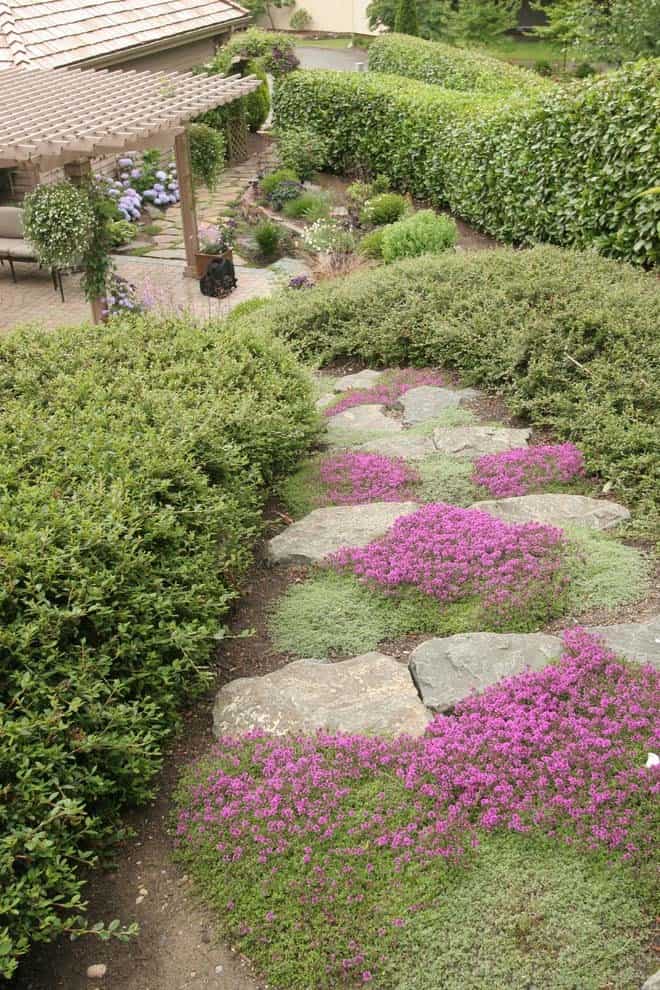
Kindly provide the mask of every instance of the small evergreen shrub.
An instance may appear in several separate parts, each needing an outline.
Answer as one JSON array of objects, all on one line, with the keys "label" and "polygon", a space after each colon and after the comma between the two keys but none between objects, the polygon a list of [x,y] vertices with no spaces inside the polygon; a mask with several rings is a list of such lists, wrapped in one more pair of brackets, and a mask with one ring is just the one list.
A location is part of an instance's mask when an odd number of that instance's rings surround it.
[{"label": "small evergreen shrub", "polygon": [[444,215],[439,215],[431,210],[423,210],[387,227],[384,232],[382,242],[382,257],[388,263],[408,257],[415,257],[425,254],[439,254],[456,245],[457,237],[457,227],[452,219]]},{"label": "small evergreen shrub", "polygon": [[381,226],[393,223],[403,217],[408,208],[408,202],[405,197],[396,193],[384,192],[370,199],[366,202],[361,214],[361,222],[366,225]]},{"label": "small evergreen shrub", "polygon": [[304,219],[311,222],[329,217],[331,208],[329,196],[325,193],[304,192],[299,197],[285,204],[283,212],[288,218],[295,219]]},{"label": "small evergreen shrub", "polygon": [[303,182],[312,178],[315,173],[323,170],[326,164],[328,149],[328,143],[325,137],[310,128],[293,126],[278,132],[277,137],[277,147],[278,155],[283,166],[294,171]]},{"label": "small evergreen shrub", "polygon": [[293,169],[287,168],[280,168],[270,173],[263,178],[260,183],[260,191],[266,198],[270,198],[274,190],[282,183],[286,182],[299,183],[301,178]]},{"label": "small evergreen shrub", "polygon": [[299,181],[286,180],[281,182],[273,189],[268,198],[271,206],[278,211],[282,211],[288,205],[298,200],[303,195],[304,187]]},{"label": "small evergreen shrub", "polygon": [[382,259],[383,255],[383,239],[387,227],[380,227],[364,235],[360,241],[358,250],[364,256],[375,260]]},{"label": "small evergreen shrub", "polygon": [[272,258],[277,252],[281,238],[281,231],[277,224],[270,221],[264,221],[255,228],[255,239],[262,255],[266,258]]}]

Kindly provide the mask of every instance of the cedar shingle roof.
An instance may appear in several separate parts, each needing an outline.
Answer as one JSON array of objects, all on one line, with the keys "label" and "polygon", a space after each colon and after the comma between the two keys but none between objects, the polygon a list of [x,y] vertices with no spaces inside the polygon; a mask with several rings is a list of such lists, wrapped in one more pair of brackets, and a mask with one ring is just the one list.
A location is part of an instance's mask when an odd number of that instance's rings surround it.
[{"label": "cedar shingle roof", "polygon": [[127,55],[145,45],[170,41],[174,44],[182,35],[227,27],[246,16],[246,11],[233,0],[0,0],[0,67],[30,65],[35,67],[56,68],[126,51]]}]

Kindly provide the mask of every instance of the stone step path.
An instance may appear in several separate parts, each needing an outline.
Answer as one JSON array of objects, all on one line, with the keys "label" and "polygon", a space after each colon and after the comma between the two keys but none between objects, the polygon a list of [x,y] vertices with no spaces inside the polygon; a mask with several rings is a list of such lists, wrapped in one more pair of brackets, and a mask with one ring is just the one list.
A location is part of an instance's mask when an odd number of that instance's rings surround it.
[{"label": "stone step path", "polygon": [[[325,657],[296,661],[265,677],[244,679],[230,683],[218,694],[214,712],[215,734],[222,736],[258,727],[274,733],[326,730],[391,735],[399,733],[421,734],[433,713],[450,711],[462,698],[525,670],[538,670],[561,656],[562,642],[557,635],[474,632],[428,639],[413,650],[408,665],[382,653],[370,653],[333,663]],[[483,455],[528,447],[531,430],[485,425],[434,428],[431,436],[418,436],[411,428],[423,423],[430,424],[445,412],[480,396],[474,389],[450,389],[438,386],[418,386],[403,394],[392,409],[367,400],[328,418],[328,439],[356,451],[370,451],[415,462],[438,454],[471,462]],[[398,517],[416,512],[420,504],[410,501],[328,507],[315,510],[268,541],[268,560],[275,565],[315,565],[343,546],[363,546],[386,534]],[[537,522],[559,526],[581,526],[597,530],[608,530],[629,518],[629,510],[612,501],[568,493],[525,496],[477,501],[470,506],[511,522]],[[660,616],[646,622],[593,627],[590,631],[600,636],[611,649],[630,659],[660,667]],[[318,402],[321,409],[354,389],[367,390],[382,382],[382,373],[369,369],[338,378]],[[375,432],[381,435],[359,442]]]}]

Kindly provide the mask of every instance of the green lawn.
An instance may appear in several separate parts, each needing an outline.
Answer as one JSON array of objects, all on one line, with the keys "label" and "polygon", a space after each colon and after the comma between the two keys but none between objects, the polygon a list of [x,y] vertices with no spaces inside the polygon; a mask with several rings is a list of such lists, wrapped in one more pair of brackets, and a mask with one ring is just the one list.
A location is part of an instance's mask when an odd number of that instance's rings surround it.
[{"label": "green lawn", "polygon": [[[563,62],[563,54],[560,46],[546,40],[533,40],[510,37],[505,37],[500,40],[480,47],[483,51],[495,57],[520,64],[531,65],[538,60],[546,60],[550,62]],[[331,37],[315,40],[300,37],[299,42],[300,47],[310,47],[345,50],[354,47],[360,48],[359,39],[354,46],[351,37],[336,38]]]}]

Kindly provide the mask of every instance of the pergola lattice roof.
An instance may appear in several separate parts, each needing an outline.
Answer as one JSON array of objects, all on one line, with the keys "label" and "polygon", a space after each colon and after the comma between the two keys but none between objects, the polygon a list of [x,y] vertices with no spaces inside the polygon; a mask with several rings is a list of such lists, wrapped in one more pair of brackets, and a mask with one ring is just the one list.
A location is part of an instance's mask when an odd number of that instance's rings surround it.
[{"label": "pergola lattice roof", "polygon": [[231,102],[256,90],[261,83],[255,77],[194,75],[190,73],[179,73],[65,69],[33,69],[14,67],[0,70],[0,168],[44,159],[63,163],[123,150],[146,147],[164,134],[176,134],[188,120],[203,112]]}]

